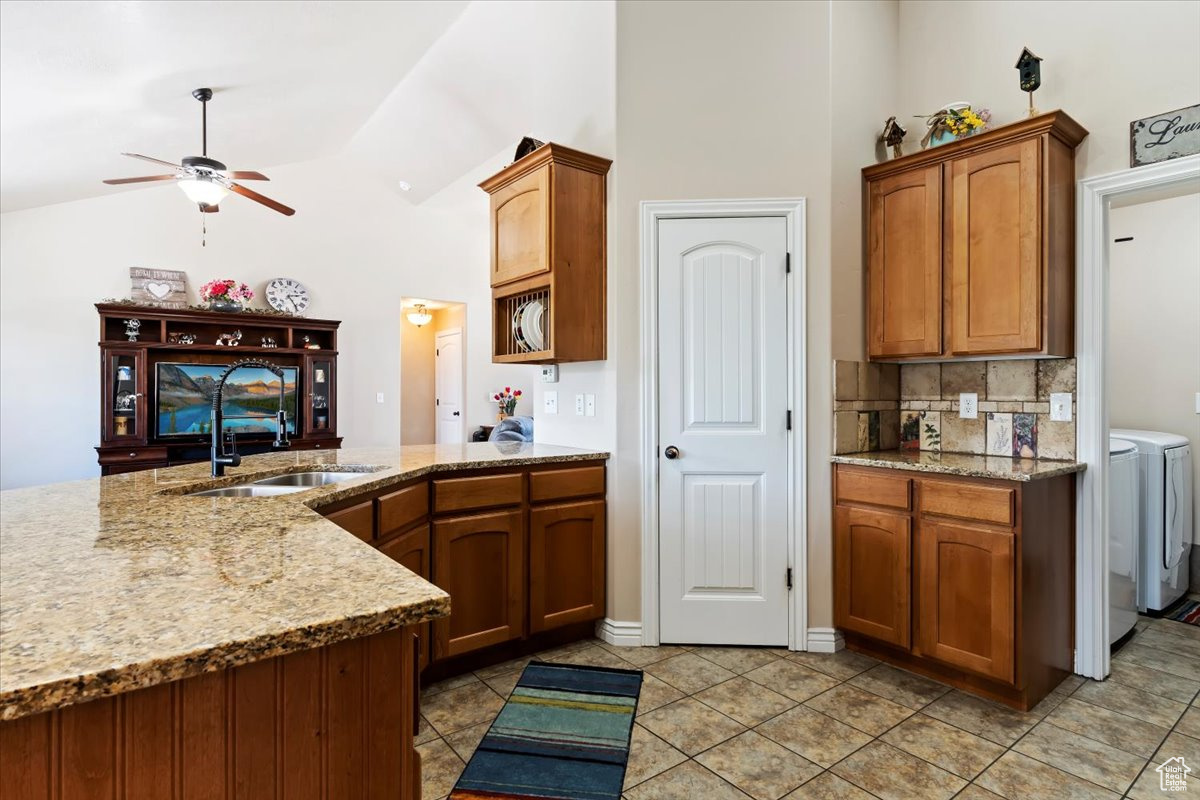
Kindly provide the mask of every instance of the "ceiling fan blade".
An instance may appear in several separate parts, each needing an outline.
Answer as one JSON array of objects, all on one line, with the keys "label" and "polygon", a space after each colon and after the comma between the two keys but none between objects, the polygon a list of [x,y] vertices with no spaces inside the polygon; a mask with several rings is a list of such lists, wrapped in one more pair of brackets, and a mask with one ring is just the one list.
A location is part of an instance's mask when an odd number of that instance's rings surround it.
[{"label": "ceiling fan blade", "polygon": [[295,210],[256,192],[231,181],[225,184],[232,191],[266,206],[278,212],[288,216],[295,214]]},{"label": "ceiling fan blade", "polygon": [[115,179],[107,179],[102,182],[110,185],[118,185],[134,183],[169,180],[173,180],[179,177],[175,174],[169,175],[161,175]]},{"label": "ceiling fan blade", "polygon": [[178,170],[182,169],[181,165],[169,162],[159,159],[135,153],[121,153],[125,156],[135,158],[165,166]]},{"label": "ceiling fan blade", "polygon": [[240,180],[253,180],[270,181],[268,177],[257,171],[225,171],[225,176],[231,179]]}]

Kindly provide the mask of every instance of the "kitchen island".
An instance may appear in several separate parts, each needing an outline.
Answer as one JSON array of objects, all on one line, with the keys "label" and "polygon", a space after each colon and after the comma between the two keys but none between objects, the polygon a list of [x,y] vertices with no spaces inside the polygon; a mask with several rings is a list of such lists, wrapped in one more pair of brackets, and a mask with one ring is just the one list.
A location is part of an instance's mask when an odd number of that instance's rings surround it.
[{"label": "kitchen island", "polygon": [[[0,765],[7,797],[68,797],[415,797],[419,767],[411,742],[417,701],[415,629],[450,612],[450,596],[322,515],[322,508],[437,473],[604,459],[603,453],[524,443],[480,444],[276,453],[252,457],[220,479],[209,478],[206,463],[0,492]],[[188,496],[193,492],[313,470],[354,473],[350,479],[277,497]]]}]

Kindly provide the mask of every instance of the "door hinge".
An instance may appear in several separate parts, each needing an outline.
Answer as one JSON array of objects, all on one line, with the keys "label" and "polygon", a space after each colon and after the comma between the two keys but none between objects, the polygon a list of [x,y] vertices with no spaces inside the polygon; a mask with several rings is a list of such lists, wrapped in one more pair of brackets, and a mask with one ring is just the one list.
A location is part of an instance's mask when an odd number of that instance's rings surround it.
[{"label": "door hinge", "polygon": [[793,590],[793,571],[791,567],[788,567],[786,571],[786,586],[789,591]]},{"label": "door hinge", "polygon": [[785,257],[785,272],[789,274],[791,273],[791,255],[789,251]]},{"label": "door hinge", "polygon": [[788,431],[792,431],[792,411],[788,410],[786,413],[786,428]]},{"label": "door hinge", "polygon": [[436,399],[435,400],[435,405],[440,406],[440,398]]}]

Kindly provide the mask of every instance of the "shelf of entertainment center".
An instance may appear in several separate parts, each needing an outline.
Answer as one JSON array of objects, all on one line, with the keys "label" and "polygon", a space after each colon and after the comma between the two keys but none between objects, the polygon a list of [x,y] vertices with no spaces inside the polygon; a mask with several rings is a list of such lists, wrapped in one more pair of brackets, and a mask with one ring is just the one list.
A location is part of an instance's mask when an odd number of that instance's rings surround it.
[{"label": "shelf of entertainment center", "polygon": [[182,344],[155,342],[130,342],[122,340],[102,340],[98,344],[102,347],[129,349],[146,349],[180,351],[212,352],[236,354],[241,353],[266,354],[333,356],[338,354],[338,350],[276,347],[268,348],[257,346],[240,345],[231,347],[213,344]]}]

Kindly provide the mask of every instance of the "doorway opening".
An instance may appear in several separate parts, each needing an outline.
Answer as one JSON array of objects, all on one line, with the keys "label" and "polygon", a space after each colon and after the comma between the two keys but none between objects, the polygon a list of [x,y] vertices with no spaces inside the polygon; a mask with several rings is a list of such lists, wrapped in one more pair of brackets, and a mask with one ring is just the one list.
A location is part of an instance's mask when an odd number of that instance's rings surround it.
[{"label": "doorway opening", "polygon": [[464,405],[467,394],[466,357],[466,305],[460,302],[404,297],[401,302],[401,363],[400,386],[401,445],[460,444],[467,440]]}]

